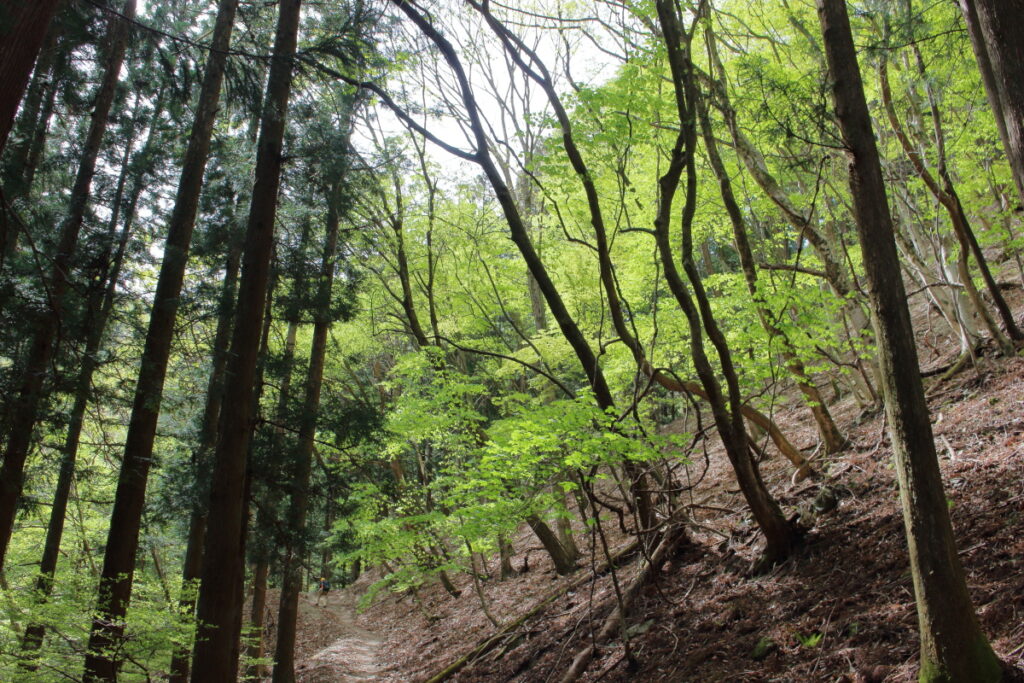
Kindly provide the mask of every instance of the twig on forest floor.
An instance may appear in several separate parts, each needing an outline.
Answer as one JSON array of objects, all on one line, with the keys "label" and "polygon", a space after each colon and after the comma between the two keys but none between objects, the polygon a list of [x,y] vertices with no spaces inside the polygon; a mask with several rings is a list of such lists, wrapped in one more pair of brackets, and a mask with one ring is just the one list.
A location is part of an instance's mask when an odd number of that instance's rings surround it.
[{"label": "twig on forest floor", "polygon": [[617,667],[623,661],[627,658],[627,654],[623,653],[619,658],[609,665],[594,679],[595,683],[601,680]]},{"label": "twig on forest floor", "polygon": [[839,602],[834,601],[830,610],[822,627],[821,633],[822,637],[822,642],[819,642],[819,652],[814,664],[810,672],[811,675],[816,671],[825,652],[825,649],[823,645],[824,637],[827,632],[830,625],[832,617]]}]

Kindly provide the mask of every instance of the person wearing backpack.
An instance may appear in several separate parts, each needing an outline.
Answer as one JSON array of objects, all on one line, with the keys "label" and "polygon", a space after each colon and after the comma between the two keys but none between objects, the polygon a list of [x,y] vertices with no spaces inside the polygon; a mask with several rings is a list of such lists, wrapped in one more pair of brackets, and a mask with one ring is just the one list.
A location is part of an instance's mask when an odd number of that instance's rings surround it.
[{"label": "person wearing backpack", "polygon": [[317,585],[316,593],[317,595],[316,602],[316,606],[321,606],[320,603],[321,597],[324,602],[323,606],[327,606],[328,602],[328,596],[330,589],[330,584],[325,577],[321,577]]}]

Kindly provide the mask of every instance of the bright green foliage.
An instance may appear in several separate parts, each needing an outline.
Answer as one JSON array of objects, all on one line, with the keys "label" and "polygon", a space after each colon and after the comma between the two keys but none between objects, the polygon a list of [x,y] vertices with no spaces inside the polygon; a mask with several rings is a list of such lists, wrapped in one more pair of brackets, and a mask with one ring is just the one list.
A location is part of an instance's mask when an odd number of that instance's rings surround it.
[{"label": "bright green foliage", "polygon": [[[690,448],[717,445],[705,403],[652,382],[614,330],[599,273],[592,212],[552,111],[523,73],[507,73],[485,26],[464,4],[436,3],[434,17],[470,69],[494,155],[540,260],[599,363],[619,412],[599,410],[578,359],[528,273],[501,207],[477,166],[462,165],[387,118],[382,102],[333,78],[340,71],[377,84],[438,138],[466,150],[463,116],[437,52],[396,26],[398,14],[379,17],[379,54],[346,31],[359,4],[304,3],[303,56],[287,140],[275,254],[275,286],[251,466],[253,481],[250,561],[269,560],[273,586],[279,550],[287,543],[324,552],[340,586],[358,567],[382,569],[374,590],[408,590],[472,567],[468,549],[492,556],[531,519],[596,531],[589,490],[627,502],[626,465],[648,472],[659,515],[674,508]],[[851,393],[871,372],[875,353],[847,184],[847,161],[835,126],[813,3],[719,0],[694,29],[692,54],[711,127],[747,229],[758,281],[751,296],[718,184],[702,143],[695,150],[694,260],[736,366],[742,402],[769,415],[794,382],[781,354],[790,350],[828,401]],[[141,344],[162,248],[159,240],[204,56],[199,49],[141,31],[95,183],[96,195],[75,273],[50,400],[41,418],[0,597],[0,680],[57,681],[80,666]],[[508,23],[543,47],[605,221],[618,298],[646,361],[672,379],[694,381],[689,323],[668,288],[651,232],[679,120],[664,46],[651,3],[627,3],[607,16],[609,4],[568,2],[557,7],[561,24],[543,27],[550,3],[531,8],[537,28]],[[940,147],[972,225],[1003,284],[1024,277],[1024,227],[998,135],[955,3],[854,3],[854,30],[897,227],[916,316],[962,289],[949,220],[895,138],[881,105],[878,66],[887,59],[896,111],[927,168],[937,173]],[[162,675],[174,646],[190,643],[192,623],[177,611],[183,555],[190,511],[204,499],[206,482],[196,451],[226,260],[249,197],[264,60],[230,59],[165,392],[127,638],[124,681]],[[25,352],[26,333],[47,302],[39,273],[52,251],[52,227],[62,214],[90,104],[80,97],[95,81],[99,13],[71,2],[64,48],[56,70],[56,107],[33,187],[10,201],[27,230],[0,269],[0,402],[5,402]],[[152,150],[126,157],[148,168],[93,386],[53,597],[41,604],[32,589],[82,349],[83,293],[99,274],[104,235],[133,126],[137,153],[152,128]],[[295,439],[314,314],[320,308],[333,320],[317,428],[313,507],[303,538],[280,538]],[[330,302],[315,297],[326,215],[325,185],[344,168],[341,254]],[[201,45],[212,2],[150,3],[142,22]],[[235,50],[263,55],[271,38],[273,3],[242,3]],[[28,622],[45,624],[48,632],[35,674],[20,669],[20,638]],[[682,239],[680,191],[668,227],[677,260]],[[0,165],[6,197],[22,182],[8,154]],[[932,317],[928,338],[956,337],[955,322]],[[821,240],[802,234],[780,204],[781,196]],[[751,160],[728,124],[728,108],[757,159]],[[772,197],[752,170],[760,163],[778,192]],[[763,637],[753,653],[760,660],[778,646]],[[796,634],[803,648],[820,646],[821,634]],[[573,20],[599,13],[609,29]],[[291,322],[298,326],[291,355],[285,346]],[[149,123],[161,92],[164,112]]]}]

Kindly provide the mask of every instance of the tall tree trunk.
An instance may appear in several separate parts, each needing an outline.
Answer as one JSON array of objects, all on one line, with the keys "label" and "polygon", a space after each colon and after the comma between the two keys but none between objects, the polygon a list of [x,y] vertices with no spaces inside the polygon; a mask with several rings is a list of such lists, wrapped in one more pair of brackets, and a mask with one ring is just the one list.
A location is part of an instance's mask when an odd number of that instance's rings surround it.
[{"label": "tall tree trunk", "polygon": [[958,0],[967,25],[983,77],[984,84],[997,121],[1017,188],[1020,202],[1024,206],[1024,26],[1021,21],[1024,11],[1024,0]]},{"label": "tall tree trunk", "polygon": [[[207,388],[206,401],[200,428],[199,442],[194,455],[197,484],[202,489],[197,493],[196,508],[192,511],[183,568],[183,585],[197,582],[200,578],[202,563],[202,551],[206,533],[208,491],[198,483],[207,480],[213,450],[216,445],[219,419],[224,397],[224,375],[226,370],[228,345],[230,340],[241,255],[241,240],[233,239],[228,254],[219,305],[219,313],[212,351],[212,365]],[[172,657],[168,678],[170,683],[184,683],[188,680],[191,646],[182,646]],[[179,603],[179,611],[183,614],[193,614],[195,610],[195,595],[189,591],[185,591]]]},{"label": "tall tree trunk", "polygon": [[58,0],[6,0],[0,8],[0,94],[0,148],[2,152],[14,122],[15,116],[47,32],[58,5]]},{"label": "tall tree trunk", "polygon": [[[29,195],[41,155],[44,148],[59,89],[57,74],[63,64],[56,64],[58,51],[66,58],[65,52],[59,48],[46,45],[42,53],[19,122],[16,138],[9,148],[9,154],[5,166],[4,200],[13,203]],[[0,210],[0,268],[16,252],[20,235],[21,225],[4,210]],[[56,37],[59,24],[55,21],[50,31]],[[40,72],[45,68],[45,76]]]},{"label": "tall tree trunk", "polygon": [[291,487],[287,526],[291,542],[286,550],[277,624],[277,637],[273,683],[294,683],[294,653],[299,595],[302,587],[301,567],[297,560],[297,548],[291,547],[295,540],[303,537],[310,500],[309,490],[316,428],[319,409],[328,335],[331,323],[327,307],[333,283],[340,221],[340,186],[336,184],[329,190],[326,240],[319,277],[315,318],[295,459],[295,471]]},{"label": "tall tree trunk", "polygon": [[[57,484],[54,495],[36,586],[39,599],[44,600],[51,594],[64,527],[65,517],[75,470],[79,444],[91,391],[93,375],[98,365],[98,355],[114,303],[117,286],[128,242],[133,230],[137,206],[147,175],[140,164],[130,164],[133,139],[130,139],[126,147],[104,249],[105,253],[100,257],[99,273],[91,285],[86,307],[87,312],[84,327],[88,335],[75,385],[74,400],[69,416]],[[37,623],[28,625],[22,644],[25,651],[39,650],[45,633],[45,625]],[[158,122],[162,109],[158,98],[147,142],[135,160],[147,159],[153,152]],[[132,167],[139,169],[133,181],[126,204],[124,200],[124,188],[129,171]],[[124,205],[124,220],[119,236],[115,230],[121,221],[121,206]]]},{"label": "tall tree trunk", "polygon": [[115,680],[119,662],[109,655],[123,634],[123,621],[130,599],[141,520],[157,424],[179,300],[218,106],[237,0],[220,0],[211,47],[171,217],[138,376],[109,530],[97,600],[97,616],[92,623],[85,672],[86,681]]},{"label": "tall tree trunk", "polygon": [[818,0],[817,5],[832,82],[837,118],[850,159],[850,183],[871,303],[874,311],[879,356],[883,368],[885,407],[894,451],[917,606],[921,642],[920,681],[998,681],[1001,677],[1001,666],[979,626],[958,555],[940,475],[896,247],[880,163],[844,0]]},{"label": "tall tree trunk", "polygon": [[258,336],[265,308],[282,163],[282,147],[299,23],[301,0],[281,0],[272,61],[262,115],[254,183],[247,230],[239,297],[225,390],[234,398],[223,407],[211,489],[210,519],[214,522],[207,534],[198,609],[199,626],[191,681],[195,683],[206,681],[232,681],[237,677],[241,615],[241,586],[244,575],[247,464],[246,459],[252,431],[254,408],[252,401],[256,376],[258,345],[253,342]]},{"label": "tall tree trunk", "polygon": [[[68,213],[62,224],[49,277],[47,309],[37,321],[11,410],[4,425],[7,441],[0,477],[0,569],[2,567],[13,526],[17,502],[21,493],[24,466],[36,421],[60,322],[63,300],[69,286],[69,276],[91,190],[96,164],[114,100],[116,87],[127,45],[129,33],[128,19],[114,18],[110,22],[105,40],[109,46],[90,124],[83,147],[82,155],[69,201]],[[124,13],[129,19],[134,16],[135,0],[127,0]]]}]

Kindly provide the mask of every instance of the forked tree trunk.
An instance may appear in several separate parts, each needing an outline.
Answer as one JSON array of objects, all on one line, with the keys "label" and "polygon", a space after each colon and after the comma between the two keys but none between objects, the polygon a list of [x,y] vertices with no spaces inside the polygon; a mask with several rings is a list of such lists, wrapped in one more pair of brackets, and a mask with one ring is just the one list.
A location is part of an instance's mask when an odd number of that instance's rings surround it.
[{"label": "forked tree trunk", "polygon": [[244,573],[247,478],[247,455],[252,434],[254,407],[252,399],[255,388],[258,352],[257,340],[264,315],[282,166],[282,148],[299,24],[301,0],[281,0],[272,59],[260,127],[255,175],[246,236],[239,296],[225,391],[233,397],[223,407],[211,489],[210,528],[207,534],[197,616],[199,624],[191,680],[195,683],[210,681],[233,681],[237,677],[241,618],[241,589]]},{"label": "forked tree trunk", "polygon": [[171,217],[138,376],[109,530],[97,600],[98,613],[92,624],[85,673],[86,680],[115,680],[119,663],[110,655],[123,633],[123,621],[130,599],[141,520],[158,418],[178,306],[219,99],[237,0],[220,0],[208,61]]},{"label": "forked tree trunk", "polygon": [[[695,369],[707,394],[716,426],[744,497],[766,540],[763,559],[767,565],[785,559],[801,539],[799,530],[784,517],[781,509],[766,487],[756,463],[752,458],[745,429],[737,376],[726,341],[714,318],[693,259],[692,224],[696,208],[697,175],[695,162],[696,142],[696,89],[687,47],[691,44],[683,29],[677,7],[669,0],[656,0],[658,19],[665,39],[681,129],[671,152],[669,167],[659,181],[660,195],[655,222],[656,243],[668,286],[688,320],[691,354]],[[686,174],[684,203],[682,209],[682,265],[692,289],[692,298],[679,273],[669,236],[673,200],[685,169]],[[717,352],[728,393],[724,393],[705,351],[703,337],[705,332]]]},{"label": "forked tree trunk", "polygon": [[557,573],[564,576],[576,570],[575,562],[569,555],[557,536],[545,522],[538,515],[534,514],[527,517],[527,522],[551,558]]},{"label": "forked tree trunk", "polygon": [[871,304],[874,311],[878,352],[883,370],[885,405],[895,458],[915,592],[921,640],[920,681],[998,681],[1002,677],[1000,665],[978,623],[956,547],[943,488],[923,388],[880,163],[844,0],[818,0],[817,5],[831,77],[838,123],[850,157],[850,183]]},{"label": "forked tree trunk", "polygon": [[[40,317],[33,332],[28,354],[3,432],[8,437],[0,477],[0,568],[2,568],[13,525],[17,503],[21,493],[24,467],[44,390],[44,384],[54,350],[64,297],[70,284],[68,279],[91,192],[92,183],[103,138],[107,127],[129,35],[128,21],[116,18],[110,22],[106,38],[108,46],[102,79],[96,95],[94,108],[74,184],[71,191],[67,215],[62,224],[49,276],[47,309]],[[124,8],[127,18],[134,16],[135,0],[128,0]]]}]

